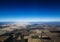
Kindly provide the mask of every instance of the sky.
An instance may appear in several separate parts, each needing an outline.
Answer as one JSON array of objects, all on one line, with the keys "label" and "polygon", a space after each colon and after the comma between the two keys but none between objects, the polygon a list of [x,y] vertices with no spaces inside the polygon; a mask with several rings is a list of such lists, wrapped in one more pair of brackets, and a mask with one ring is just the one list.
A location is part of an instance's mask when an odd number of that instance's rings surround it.
[{"label": "sky", "polygon": [[5,21],[18,21],[16,22],[23,21],[30,22],[43,21],[43,22],[46,21],[60,21],[60,1],[58,0],[0,0],[0,22]]}]

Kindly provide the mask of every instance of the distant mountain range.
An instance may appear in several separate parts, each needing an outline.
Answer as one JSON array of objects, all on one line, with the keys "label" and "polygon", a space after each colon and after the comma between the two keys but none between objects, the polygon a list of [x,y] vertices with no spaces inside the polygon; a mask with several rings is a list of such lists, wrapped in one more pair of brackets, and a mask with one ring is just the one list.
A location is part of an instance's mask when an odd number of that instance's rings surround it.
[{"label": "distant mountain range", "polygon": [[13,24],[15,22],[0,22],[0,25],[7,24]]},{"label": "distant mountain range", "polygon": [[60,26],[60,22],[29,22],[32,24],[42,24],[53,25]]},{"label": "distant mountain range", "polygon": [[[33,25],[34,24],[44,24],[51,25],[55,25],[60,26],[60,22],[28,22]],[[0,25],[7,24],[12,24],[16,22],[0,22]]]}]

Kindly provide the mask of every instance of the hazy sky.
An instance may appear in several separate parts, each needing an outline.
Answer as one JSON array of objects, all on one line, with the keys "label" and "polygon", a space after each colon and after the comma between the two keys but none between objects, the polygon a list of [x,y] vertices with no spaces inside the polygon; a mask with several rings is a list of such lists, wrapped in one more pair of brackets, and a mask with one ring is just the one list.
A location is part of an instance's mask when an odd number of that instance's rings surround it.
[{"label": "hazy sky", "polygon": [[58,0],[0,0],[0,21],[60,21],[60,1]]}]

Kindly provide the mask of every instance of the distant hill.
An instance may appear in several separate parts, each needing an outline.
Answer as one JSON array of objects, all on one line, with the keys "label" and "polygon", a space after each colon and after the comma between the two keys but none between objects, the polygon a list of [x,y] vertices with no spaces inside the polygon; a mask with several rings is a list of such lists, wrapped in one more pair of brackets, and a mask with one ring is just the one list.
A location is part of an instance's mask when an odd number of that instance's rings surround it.
[{"label": "distant hill", "polygon": [[0,22],[0,25],[7,24],[11,24],[15,22]]},{"label": "distant hill", "polygon": [[[60,26],[60,22],[28,22],[33,25],[34,24],[44,24],[51,25],[55,25]],[[16,22],[0,22],[0,25],[7,24],[12,24]]]},{"label": "distant hill", "polygon": [[53,25],[60,26],[60,22],[29,22],[32,24],[42,24]]}]

